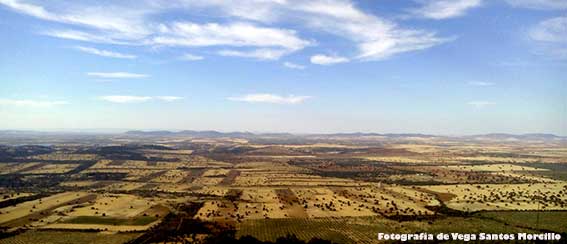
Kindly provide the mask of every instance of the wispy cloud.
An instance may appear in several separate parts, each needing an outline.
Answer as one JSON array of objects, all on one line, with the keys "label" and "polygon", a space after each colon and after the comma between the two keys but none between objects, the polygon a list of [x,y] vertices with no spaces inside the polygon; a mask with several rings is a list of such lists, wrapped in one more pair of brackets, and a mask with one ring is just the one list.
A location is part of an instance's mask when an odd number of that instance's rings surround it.
[{"label": "wispy cloud", "polygon": [[240,23],[220,24],[216,23],[200,24],[188,22],[177,22],[167,25],[161,25],[159,35],[150,40],[155,45],[198,47],[215,46],[258,47],[258,49],[251,51],[227,50],[220,51],[219,54],[225,56],[231,56],[248,57],[262,59],[277,59],[283,55],[302,49],[310,44],[310,42],[299,38],[294,30],[275,28],[262,27],[249,23]]},{"label": "wispy cloud", "polygon": [[180,59],[188,61],[195,61],[202,60],[205,58],[202,56],[200,56],[188,53],[184,53],[186,54],[182,55]]},{"label": "wispy cloud", "polygon": [[326,1],[304,1],[293,8],[305,12],[300,18],[305,20],[308,27],[327,32],[341,37],[345,37],[354,42],[358,50],[358,54],[354,58],[368,61],[385,59],[397,54],[427,49],[454,39],[450,38],[439,37],[435,32],[423,30],[403,28],[396,23],[364,12],[359,9],[350,1],[330,0]]},{"label": "wispy cloud", "polygon": [[290,51],[279,49],[274,49],[264,48],[262,49],[258,49],[250,51],[225,50],[221,50],[217,53],[222,56],[237,57],[242,57],[253,58],[261,60],[276,60],[278,59],[289,52]]},{"label": "wispy cloud", "polygon": [[89,42],[95,43],[116,44],[122,45],[133,44],[123,41],[116,40],[108,36],[102,35],[98,35],[95,33],[91,33],[82,31],[72,30],[66,29],[68,30],[48,30],[39,33],[41,34],[57,38],[64,39]]},{"label": "wispy cloud", "polygon": [[[102,5],[94,7],[90,6],[82,6],[75,2],[68,3],[67,6],[55,4],[49,6],[57,11],[49,11],[42,6],[29,3],[25,3],[19,0],[0,0],[0,3],[13,9],[18,12],[32,16],[40,19],[85,27],[90,28],[95,30],[99,36],[107,36],[109,40],[135,40],[149,35],[151,32],[150,28],[146,25],[144,16],[156,11],[158,9],[146,8],[137,8],[133,5],[128,6],[114,5]],[[90,37],[97,36],[91,32]],[[119,15],[115,14],[119,11]]]},{"label": "wispy cloud", "polygon": [[148,101],[152,99],[152,97],[146,96],[128,96],[120,95],[116,95],[114,96],[103,96],[98,98],[100,99],[108,102],[117,103],[139,103]]},{"label": "wispy cloud", "polygon": [[478,7],[482,4],[482,0],[430,0],[425,2],[425,4],[419,8],[411,10],[409,11],[411,12],[419,17],[439,20],[444,19],[459,17],[465,15],[467,11],[473,8]]},{"label": "wispy cloud", "polygon": [[542,54],[553,58],[560,59],[567,59],[567,16],[562,17],[558,17],[552,18],[542,21],[531,28],[528,34],[531,39],[537,44],[535,54]]},{"label": "wispy cloud", "polygon": [[545,10],[563,10],[567,9],[567,1],[561,0],[506,0],[509,4],[515,7],[528,8],[532,9]]},{"label": "wispy cloud", "polygon": [[0,105],[3,106],[12,106],[33,107],[51,107],[59,105],[64,105],[69,103],[66,101],[53,101],[39,100],[17,99],[0,99]]},{"label": "wispy cloud", "polygon": [[471,81],[467,83],[468,85],[473,86],[480,86],[484,87],[489,86],[494,86],[495,84],[491,82],[475,81]]},{"label": "wispy cloud", "polygon": [[473,106],[478,109],[485,108],[485,107],[495,105],[496,103],[488,101],[471,101],[466,104]]},{"label": "wispy cloud", "polygon": [[558,43],[562,43],[567,44],[567,17],[554,17],[556,18],[551,18],[543,21],[539,23],[530,30],[529,33],[530,38],[537,41],[545,42]]},{"label": "wispy cloud", "polygon": [[158,100],[167,102],[171,102],[183,99],[183,97],[173,96],[141,96],[121,95],[114,95],[110,96],[102,96],[98,99],[103,100],[108,102],[117,103],[138,103],[147,102],[153,100]]},{"label": "wispy cloud", "polygon": [[263,103],[284,104],[298,104],[302,103],[312,97],[308,96],[296,96],[294,95],[282,96],[274,94],[266,94],[260,93],[262,94],[250,94],[242,96],[236,97],[230,97],[227,99],[234,101],[239,101],[253,103]]},{"label": "wispy cloud", "polygon": [[183,97],[173,96],[159,96],[155,97],[156,99],[168,102],[171,102],[183,99]]},{"label": "wispy cloud", "polygon": [[104,50],[96,49],[96,48],[80,46],[77,46],[74,48],[83,52],[100,56],[107,57],[125,59],[134,59],[138,57],[134,55],[125,54]]},{"label": "wispy cloud", "polygon": [[[207,47],[220,48],[216,52],[221,55],[270,60],[275,60],[325,40],[311,40],[301,37],[296,30],[287,27],[293,18],[293,26],[299,26],[319,32],[325,32],[351,41],[358,53],[350,58],[368,61],[385,59],[397,54],[427,49],[455,39],[439,36],[433,31],[402,27],[394,22],[361,10],[351,0],[318,0],[289,2],[284,0],[208,1],[203,0],[181,1],[168,1],[157,5],[152,1],[114,1],[105,5],[88,5],[79,1],[75,1],[48,5],[25,3],[20,0],[0,0],[0,4],[7,6],[15,11],[45,20],[67,24],[66,29],[46,30],[44,34],[55,37],[89,42],[133,45],[179,47]],[[185,21],[166,21],[153,18],[157,14],[161,14],[180,9],[190,12],[203,12],[228,20],[221,23],[197,23]],[[473,5],[475,0],[454,0],[462,3],[456,7],[447,7],[446,13],[437,16],[450,16],[460,13],[461,9]]]},{"label": "wispy cloud", "polygon": [[142,74],[123,72],[88,72],[87,75],[90,76],[99,78],[112,79],[129,79],[146,78],[150,76],[146,74]]},{"label": "wispy cloud", "polygon": [[235,3],[228,1],[194,1],[204,5],[213,6],[231,16],[258,21],[269,24],[276,22],[282,22],[286,19],[293,19],[301,23],[306,27],[318,31],[326,32],[352,41],[359,52],[354,58],[368,61],[385,59],[396,54],[426,49],[454,39],[439,37],[435,32],[401,27],[396,23],[362,11],[350,0],[325,0],[295,1],[291,3],[286,1],[258,1],[252,0]]},{"label": "wispy cloud", "polygon": [[304,67],[306,66],[297,64],[290,62],[284,62],[283,65],[288,68],[293,69],[298,69],[302,70],[306,68]]},{"label": "wispy cloud", "polygon": [[314,64],[325,65],[331,65],[341,63],[349,62],[349,59],[347,58],[334,55],[328,55],[318,54],[310,57],[310,62]]}]

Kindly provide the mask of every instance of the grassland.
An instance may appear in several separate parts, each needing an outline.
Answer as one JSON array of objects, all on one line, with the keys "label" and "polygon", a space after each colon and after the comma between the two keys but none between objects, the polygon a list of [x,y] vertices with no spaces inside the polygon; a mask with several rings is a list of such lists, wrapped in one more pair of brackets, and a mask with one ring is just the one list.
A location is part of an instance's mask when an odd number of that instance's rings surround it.
[{"label": "grassland", "polygon": [[84,224],[107,225],[146,225],[151,223],[157,220],[159,218],[152,216],[143,216],[132,218],[115,218],[111,217],[91,216],[78,216],[64,221],[61,223],[74,224]]},{"label": "grassland", "polygon": [[0,225],[12,226],[16,226],[22,223],[27,223],[32,218],[39,218],[44,217],[45,213],[55,209],[56,208],[68,205],[77,204],[91,199],[92,194],[84,192],[66,192],[47,197],[25,202],[17,205],[4,208],[0,214]]},{"label": "grassland", "polygon": [[478,216],[491,219],[511,225],[537,229],[537,230],[541,229],[561,233],[567,232],[567,211],[496,211],[492,212],[481,212],[476,215]]}]

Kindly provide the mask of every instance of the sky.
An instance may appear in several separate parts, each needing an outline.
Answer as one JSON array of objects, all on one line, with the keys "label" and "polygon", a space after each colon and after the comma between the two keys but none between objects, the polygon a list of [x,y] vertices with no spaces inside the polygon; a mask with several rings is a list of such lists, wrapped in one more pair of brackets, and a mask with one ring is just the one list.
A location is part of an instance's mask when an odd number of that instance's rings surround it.
[{"label": "sky", "polygon": [[567,136],[567,1],[563,0],[279,0],[80,0],[74,1],[0,0],[0,129],[65,130],[99,129],[198,130],[311,133],[360,132],[460,135],[488,133],[551,133]]}]

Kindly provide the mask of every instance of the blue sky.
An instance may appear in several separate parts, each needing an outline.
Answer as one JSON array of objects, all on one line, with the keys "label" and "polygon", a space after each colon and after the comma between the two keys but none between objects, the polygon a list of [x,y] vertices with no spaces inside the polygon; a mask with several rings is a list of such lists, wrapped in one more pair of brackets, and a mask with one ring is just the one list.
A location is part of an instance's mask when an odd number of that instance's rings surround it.
[{"label": "blue sky", "polygon": [[268,132],[411,132],[442,134],[469,134],[499,132],[516,133],[546,132],[567,136],[567,0],[377,0],[369,1],[325,0],[302,1],[286,0],[209,1],[204,0],[70,1],[0,0],[0,129],[70,130],[87,129],[183,129]]}]

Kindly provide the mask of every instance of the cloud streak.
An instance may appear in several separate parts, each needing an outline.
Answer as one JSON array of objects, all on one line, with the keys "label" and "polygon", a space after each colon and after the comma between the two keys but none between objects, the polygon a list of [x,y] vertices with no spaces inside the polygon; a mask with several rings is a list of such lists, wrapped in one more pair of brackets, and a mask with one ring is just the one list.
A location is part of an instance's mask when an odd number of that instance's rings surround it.
[{"label": "cloud streak", "polygon": [[250,51],[225,50],[221,50],[217,53],[222,56],[233,57],[241,57],[252,58],[260,60],[276,60],[285,55],[290,52],[289,51],[280,49],[272,49],[266,48],[268,49],[258,49]]},{"label": "cloud streak", "polygon": [[116,95],[114,96],[103,96],[98,98],[100,99],[108,102],[117,103],[139,103],[148,101],[152,99],[152,97],[146,96],[128,96],[120,95]]},{"label": "cloud streak", "polygon": [[555,43],[562,43],[567,44],[567,16],[565,17],[557,17],[548,19],[541,22],[536,25],[537,26],[532,27],[529,33],[530,38],[536,41]]},{"label": "cloud streak", "polygon": [[168,25],[162,24],[159,29],[160,35],[152,39],[153,44],[164,45],[196,47],[203,46],[241,46],[264,47],[278,47],[286,50],[293,51],[302,49],[310,44],[310,42],[302,39],[297,36],[296,31],[287,29],[277,28],[260,27],[250,23],[238,23],[222,24],[214,23],[200,24],[189,22],[175,22]]},{"label": "cloud streak", "polygon": [[153,100],[158,100],[167,102],[171,102],[183,99],[183,97],[171,96],[154,96],[156,97],[148,96],[142,96],[120,95],[112,95],[110,96],[103,96],[99,97],[99,99],[105,101],[113,103],[120,103],[124,104],[129,103],[140,103],[147,102]]},{"label": "cloud streak", "polygon": [[318,55],[311,56],[310,61],[311,63],[321,65],[331,65],[341,63],[345,63],[351,61],[347,58],[334,55],[330,55],[316,54]]},{"label": "cloud streak", "polygon": [[283,65],[284,66],[291,69],[297,69],[302,70],[306,68],[304,65],[301,65],[290,62],[284,62]]},{"label": "cloud streak", "polygon": [[488,86],[494,86],[495,84],[490,82],[476,81],[471,81],[467,83],[468,85],[473,86],[487,87]]},{"label": "cloud streak", "polygon": [[543,55],[558,59],[567,59],[567,15],[562,17],[557,17],[544,20],[534,26],[529,30],[528,34],[529,38],[535,42],[537,46],[536,49],[535,54]]},{"label": "cloud streak", "polygon": [[467,103],[467,104],[474,107],[478,109],[480,109],[484,108],[488,106],[492,106],[496,104],[496,103],[488,101],[471,101]]},{"label": "cloud streak", "polygon": [[410,10],[410,12],[418,16],[418,17],[439,20],[459,17],[465,15],[468,10],[481,6],[483,0],[431,0],[419,8]]},{"label": "cloud streak", "polygon": [[136,59],[137,57],[138,56],[126,54],[104,50],[96,49],[96,48],[80,46],[76,46],[75,49],[76,49],[83,52],[100,56],[113,58],[126,59]]},{"label": "cloud streak", "polygon": [[107,36],[109,40],[115,39],[130,40],[135,40],[151,34],[151,30],[145,22],[145,16],[157,10],[150,8],[137,8],[133,5],[127,6],[114,5],[98,6],[84,6],[80,5],[76,2],[69,3],[65,6],[58,4],[52,4],[49,7],[58,11],[49,11],[43,6],[28,3],[18,0],[0,0],[0,4],[7,6],[18,12],[32,16],[41,19],[56,22],[84,27],[91,29],[91,38],[95,33],[101,36]]},{"label": "cloud streak", "polygon": [[109,79],[135,79],[146,78],[150,76],[146,74],[142,74],[123,72],[88,72],[87,75],[93,77]]},{"label": "cloud streak", "polygon": [[171,102],[183,99],[183,97],[173,96],[159,96],[155,97],[156,99],[168,102]]},{"label": "cloud streak", "polygon": [[234,97],[229,97],[228,100],[252,103],[262,103],[283,104],[299,104],[304,102],[311,97],[309,96],[296,96],[294,95],[282,96],[274,94],[262,93],[257,94],[250,94],[242,96]]},{"label": "cloud streak", "polygon": [[180,59],[182,60],[189,61],[195,61],[202,60],[205,58],[202,56],[200,56],[188,53],[184,53],[186,54],[182,55]]}]

